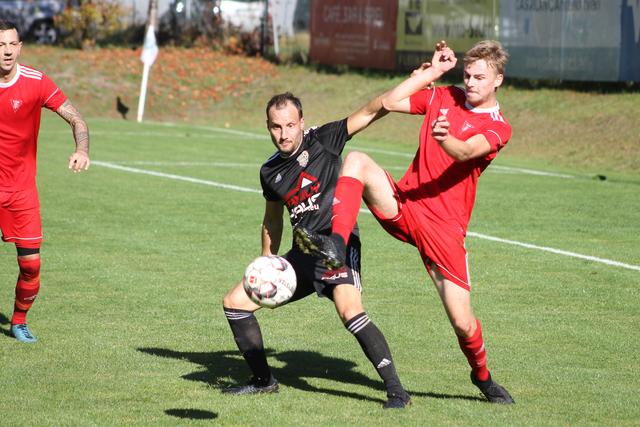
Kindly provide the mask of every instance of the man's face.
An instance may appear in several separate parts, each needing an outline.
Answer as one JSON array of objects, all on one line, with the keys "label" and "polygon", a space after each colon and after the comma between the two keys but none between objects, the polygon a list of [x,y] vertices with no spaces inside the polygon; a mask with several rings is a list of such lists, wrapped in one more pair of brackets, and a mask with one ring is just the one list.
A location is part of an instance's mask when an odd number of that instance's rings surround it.
[{"label": "man's face", "polygon": [[479,60],[464,66],[464,81],[468,103],[474,107],[485,108],[496,106],[496,97],[495,93],[497,88],[502,84],[503,78],[503,74],[498,74],[496,69],[489,66],[485,60]]},{"label": "man's face", "polygon": [[0,77],[8,76],[13,77],[13,73],[16,67],[17,60],[21,51],[22,43],[19,39],[18,32],[14,29],[0,31]]},{"label": "man's face", "polygon": [[271,107],[268,113],[267,126],[273,143],[279,152],[285,156],[289,156],[296,152],[302,141],[304,133],[304,119],[299,117],[298,109],[290,102],[288,102],[283,106],[279,106],[279,108],[275,106]]}]

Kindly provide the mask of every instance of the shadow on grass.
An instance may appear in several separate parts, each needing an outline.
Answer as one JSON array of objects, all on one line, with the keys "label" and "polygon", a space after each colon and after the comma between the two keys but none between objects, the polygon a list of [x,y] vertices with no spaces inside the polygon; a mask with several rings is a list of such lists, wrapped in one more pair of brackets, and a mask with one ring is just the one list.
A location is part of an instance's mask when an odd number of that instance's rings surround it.
[{"label": "shadow on grass", "polygon": [[[10,320],[2,313],[0,313],[0,325],[10,325]],[[13,338],[13,336],[10,331],[9,329],[1,328],[0,329],[0,333]]]},{"label": "shadow on grass", "polygon": [[[369,401],[383,404],[384,400],[357,393],[331,388],[316,387],[308,383],[304,378],[321,378],[330,380],[340,383],[362,385],[385,393],[385,389],[381,380],[374,380],[356,371],[356,364],[348,360],[325,356],[317,352],[305,351],[293,351],[277,352],[267,349],[267,356],[285,364],[281,367],[271,367],[273,374],[282,385],[304,391],[339,396],[364,401]],[[138,351],[156,356],[181,360],[185,360],[205,368],[183,376],[184,379],[203,382],[213,387],[222,389],[232,385],[242,384],[246,381],[249,374],[248,367],[237,351],[201,352],[183,352],[159,348],[139,348]],[[466,395],[453,395],[443,393],[408,391],[411,395],[441,399],[456,399],[474,401],[485,401],[479,397]],[[232,384],[227,380],[231,378]]]},{"label": "shadow on grass", "polygon": [[164,412],[168,415],[173,416],[177,418],[188,419],[202,420],[209,419],[214,419],[218,417],[218,414],[210,411],[194,409],[169,409]]}]

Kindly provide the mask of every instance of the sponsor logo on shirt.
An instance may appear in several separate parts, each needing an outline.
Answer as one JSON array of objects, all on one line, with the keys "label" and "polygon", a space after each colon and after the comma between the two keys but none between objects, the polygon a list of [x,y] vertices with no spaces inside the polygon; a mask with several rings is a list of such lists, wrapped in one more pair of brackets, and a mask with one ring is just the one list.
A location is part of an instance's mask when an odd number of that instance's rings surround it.
[{"label": "sponsor logo on shirt", "polygon": [[448,108],[441,108],[440,110],[440,114],[446,116],[449,110]]},{"label": "sponsor logo on shirt", "polygon": [[342,278],[348,278],[348,273],[347,268],[348,267],[344,266],[339,269],[335,270],[330,270],[324,273],[322,277],[321,276],[321,280],[328,281],[336,280]]},{"label": "sponsor logo on shirt", "polygon": [[275,183],[279,183],[282,179],[282,175],[279,173],[278,173],[275,179]]},{"label": "sponsor logo on shirt", "polygon": [[284,198],[287,205],[290,211],[290,215],[292,219],[296,219],[302,214],[309,211],[315,211],[319,210],[319,204],[315,203],[321,194],[319,191],[320,187],[320,183],[317,178],[303,171],[300,174],[296,185]]},{"label": "sponsor logo on shirt", "polygon": [[20,100],[11,99],[10,102],[14,113],[18,111],[22,105],[24,101]]}]

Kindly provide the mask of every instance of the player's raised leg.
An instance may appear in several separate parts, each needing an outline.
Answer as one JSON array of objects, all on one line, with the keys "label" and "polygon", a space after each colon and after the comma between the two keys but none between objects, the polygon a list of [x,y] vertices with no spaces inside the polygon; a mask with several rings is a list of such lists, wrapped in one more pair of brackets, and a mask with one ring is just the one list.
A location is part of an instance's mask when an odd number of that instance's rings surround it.
[{"label": "player's raised leg", "polygon": [[471,307],[470,292],[462,287],[445,278],[433,263],[429,271],[455,333],[457,337],[460,348],[466,357],[471,368],[471,382],[477,386],[489,401],[493,403],[510,404],[515,402],[507,391],[492,379],[487,367],[487,361],[486,350],[480,322],[474,315]]},{"label": "player's raised leg", "polygon": [[343,322],[346,329],[354,335],[364,352],[378,373],[385,385],[388,401],[382,406],[386,409],[392,409],[403,408],[411,403],[410,395],[404,390],[396,371],[388,344],[383,334],[368,316],[362,305],[360,291],[350,283],[334,287],[333,296],[336,309]]},{"label": "player's raised leg", "polygon": [[260,306],[251,301],[245,292],[242,283],[238,283],[226,295],[223,300],[224,313],[228,321],[238,348],[248,365],[252,373],[252,377],[247,384],[223,389],[222,393],[237,394],[271,393],[278,392],[279,386],[278,382],[272,374],[267,361],[260,327],[254,313]]},{"label": "player's raised leg", "polygon": [[359,152],[351,152],[345,158],[335,190],[332,212],[332,233],[329,237],[300,226],[294,230],[294,237],[297,245],[303,252],[312,254],[322,259],[327,267],[333,269],[343,266],[345,262],[346,247],[350,235],[356,223],[363,197],[369,207],[376,210],[385,217],[390,218],[398,214],[398,208],[391,185],[385,171],[366,154]]}]

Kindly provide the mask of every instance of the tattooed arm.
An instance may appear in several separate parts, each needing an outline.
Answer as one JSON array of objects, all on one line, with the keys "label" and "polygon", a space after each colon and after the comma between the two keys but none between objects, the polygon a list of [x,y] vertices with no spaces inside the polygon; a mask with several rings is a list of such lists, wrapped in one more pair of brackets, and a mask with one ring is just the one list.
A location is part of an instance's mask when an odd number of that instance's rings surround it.
[{"label": "tattooed arm", "polygon": [[75,152],[70,156],[68,168],[76,172],[88,169],[90,164],[89,153],[89,131],[86,123],[75,107],[67,99],[55,112],[71,125],[76,147]]}]

